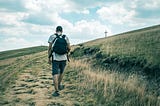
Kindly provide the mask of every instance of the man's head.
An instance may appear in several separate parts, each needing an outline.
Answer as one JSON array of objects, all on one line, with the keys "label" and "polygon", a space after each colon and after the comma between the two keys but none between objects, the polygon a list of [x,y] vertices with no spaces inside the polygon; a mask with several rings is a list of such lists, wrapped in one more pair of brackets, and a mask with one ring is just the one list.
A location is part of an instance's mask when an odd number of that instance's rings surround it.
[{"label": "man's head", "polygon": [[57,26],[56,29],[56,33],[61,32],[62,33],[63,32],[63,28],[61,26]]},{"label": "man's head", "polygon": [[56,28],[56,32],[58,35],[62,35],[63,29],[61,26],[57,26]]}]

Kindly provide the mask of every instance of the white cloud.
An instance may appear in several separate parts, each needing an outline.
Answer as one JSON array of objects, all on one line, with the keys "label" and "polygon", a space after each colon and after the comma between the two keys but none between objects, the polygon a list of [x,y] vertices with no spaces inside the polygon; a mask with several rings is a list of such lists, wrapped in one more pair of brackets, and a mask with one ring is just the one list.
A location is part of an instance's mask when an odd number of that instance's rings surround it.
[{"label": "white cloud", "polygon": [[106,29],[109,33],[110,34],[111,34],[111,30],[109,29],[107,25],[104,25],[99,22],[100,21],[93,20],[89,21],[83,20],[76,22],[72,29],[73,30],[68,30],[71,35],[72,33],[72,38],[76,38],[84,40],[84,39],[89,40],[95,39],[98,38],[104,37],[104,33]]},{"label": "white cloud", "polygon": [[[108,33],[108,35],[111,35],[112,34],[110,28],[109,29],[108,25],[104,25],[97,20],[86,21],[86,20],[77,21],[77,22],[73,24],[68,21],[57,16],[58,17],[54,20],[57,20],[57,22],[55,26],[53,27],[52,32],[53,34],[57,25],[62,25],[63,27],[64,34],[65,34],[70,38],[71,44],[76,44],[82,42],[91,40],[99,38],[104,37],[104,33],[106,29]],[[75,40],[77,41],[74,41]]]},{"label": "white cloud", "polygon": [[20,44],[25,45],[27,44],[25,43],[29,43],[27,41],[21,38],[12,37],[12,38],[5,39],[4,42],[10,44],[10,43],[15,44],[17,44],[22,45]]},{"label": "white cloud", "polygon": [[142,6],[146,9],[160,9],[160,0],[145,0],[143,5]]},{"label": "white cloud", "polygon": [[125,6],[123,7],[132,8],[136,9],[134,8],[148,9],[154,10],[155,9],[159,9],[160,7],[160,0],[132,0],[130,1],[126,0],[122,0],[121,3]]},{"label": "white cloud", "polygon": [[21,12],[14,13],[0,12],[0,16],[3,16],[1,17],[0,18],[0,23],[3,23],[7,25],[20,26],[21,26],[22,23],[19,21],[22,19],[27,15],[27,13]]},{"label": "white cloud", "polygon": [[89,14],[91,12],[88,10],[83,10],[82,13],[85,14]]},{"label": "white cloud", "polygon": [[98,10],[97,9],[97,14],[99,15],[102,20],[106,20],[114,24],[122,24],[126,23],[130,22],[128,23],[132,22],[133,19],[136,14],[137,13],[133,10],[127,10],[122,3],[119,3],[111,5],[104,7],[103,7]]},{"label": "white cloud", "polygon": [[28,47],[36,46],[40,46],[40,42],[42,45],[41,41],[37,41],[33,42],[28,41],[22,38],[19,38],[14,37],[5,39],[4,40],[1,45],[0,50],[0,51],[9,50],[21,48]]},{"label": "white cloud", "polygon": [[0,10],[4,11],[13,12],[18,12],[16,11],[21,12],[19,11],[23,12],[21,11],[26,11],[25,6],[24,8],[24,4],[26,0],[0,0]]},{"label": "white cloud", "polygon": [[[63,27],[64,34],[67,34],[70,39],[71,43],[71,44],[75,44],[86,41],[92,40],[98,38],[104,37],[104,33],[106,29],[108,31],[108,35],[111,35],[112,34],[110,29],[109,29],[108,25],[104,25],[98,21],[96,20],[87,21],[85,20],[77,21],[77,22],[73,24],[66,20],[59,17],[56,18],[57,22],[56,24],[53,28],[52,32],[53,34],[57,25],[62,25]],[[77,41],[74,41],[75,40]]]},{"label": "white cloud", "polygon": [[40,3],[42,3],[38,1],[40,0],[29,0],[25,1],[25,8],[26,8],[31,11],[36,12],[40,12],[42,9]]},{"label": "white cloud", "polygon": [[[55,0],[46,0],[48,1],[42,0],[26,0],[25,5],[25,7],[29,10],[31,11],[29,12],[41,12],[43,11],[47,13],[53,13],[57,12],[55,13],[66,12],[79,12],[79,13],[84,11],[84,8],[80,8],[82,9],[76,7],[74,3],[69,0],[68,1],[66,0],[57,0],[59,1]],[[45,10],[47,11],[44,11]]]}]

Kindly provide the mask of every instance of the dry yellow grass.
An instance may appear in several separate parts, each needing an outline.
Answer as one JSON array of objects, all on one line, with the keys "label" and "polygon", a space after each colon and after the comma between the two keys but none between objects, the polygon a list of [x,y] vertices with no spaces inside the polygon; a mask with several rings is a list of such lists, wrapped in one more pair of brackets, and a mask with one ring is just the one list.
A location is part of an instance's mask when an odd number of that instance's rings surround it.
[{"label": "dry yellow grass", "polygon": [[139,105],[144,106],[159,106],[160,104],[160,99],[155,94],[150,92],[151,91],[147,91],[146,84],[147,82],[140,77],[140,76],[133,74],[127,76],[123,73],[113,72],[99,69],[91,68],[90,64],[82,60],[72,60],[72,61],[69,65],[69,67],[71,67],[77,70],[79,70],[80,67],[79,76],[84,76],[84,79],[80,86],[79,90],[85,92],[85,91],[88,92],[93,93],[95,98],[98,98],[96,102],[97,103],[103,105],[101,104],[110,105],[129,106],[135,106]]}]

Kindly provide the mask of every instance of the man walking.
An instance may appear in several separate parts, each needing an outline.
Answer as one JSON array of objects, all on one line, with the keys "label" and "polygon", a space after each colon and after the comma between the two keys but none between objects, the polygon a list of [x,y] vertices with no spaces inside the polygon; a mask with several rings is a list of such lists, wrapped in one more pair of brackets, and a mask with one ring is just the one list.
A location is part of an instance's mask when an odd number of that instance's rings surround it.
[{"label": "man walking", "polygon": [[62,77],[63,79],[63,74],[66,64],[66,62],[68,59],[67,53],[70,51],[70,45],[69,40],[67,36],[62,34],[63,32],[63,28],[61,26],[57,26],[56,29],[56,33],[50,36],[48,40],[49,45],[48,54],[48,63],[51,64],[52,62],[52,72],[54,85],[55,91],[52,95],[54,96],[58,96],[60,95],[59,90],[62,90],[64,87],[64,85],[61,85]]}]

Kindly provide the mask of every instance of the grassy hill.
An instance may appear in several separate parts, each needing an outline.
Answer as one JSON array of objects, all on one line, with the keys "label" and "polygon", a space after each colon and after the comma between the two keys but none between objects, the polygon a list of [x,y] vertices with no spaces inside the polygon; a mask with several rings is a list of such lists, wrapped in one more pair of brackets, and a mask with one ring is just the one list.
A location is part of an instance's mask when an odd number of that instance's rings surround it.
[{"label": "grassy hill", "polygon": [[38,46],[36,47],[32,47],[20,49],[14,50],[12,50],[0,52],[0,60],[4,60],[5,59],[18,57],[31,54],[36,53],[47,50],[47,47],[45,46]]},{"label": "grassy hill", "polygon": [[95,40],[81,44],[75,48],[75,49],[72,53],[73,58],[74,57],[78,57],[87,56],[94,57],[91,59],[95,59],[95,63],[99,64],[107,68],[114,69],[115,65],[117,66],[117,65],[121,68],[138,68],[142,73],[142,71],[149,76],[158,77],[160,76],[160,58],[159,60],[160,54],[160,25],[159,25],[147,28],[124,33],[109,37]]},{"label": "grassy hill", "polygon": [[66,69],[64,73],[64,77],[63,84],[65,85],[65,89],[60,92],[61,96],[56,98],[51,95],[54,90],[51,72],[51,65],[47,65],[47,47],[38,47],[28,48],[19,50],[0,52],[0,57],[0,105],[5,106],[17,106],[15,105],[24,106],[159,106],[160,104],[159,70],[159,65],[160,61],[159,58],[160,50],[158,45],[160,44],[160,25],[152,27],[133,31],[109,37],[95,40],[77,45],[72,47],[71,57],[71,62],[68,63]]},{"label": "grassy hill", "polygon": [[[156,26],[150,27],[133,31],[120,34],[106,38],[102,38],[80,44],[75,46],[73,51],[71,53],[72,57],[77,60],[85,60],[81,63],[87,63],[91,64],[91,68],[88,72],[86,69],[83,73],[87,76],[88,80],[85,82],[87,83],[86,88],[91,90],[98,86],[96,90],[95,97],[99,100],[100,104],[106,104],[110,106],[115,105],[130,105],[136,106],[143,105],[141,106],[151,105],[160,106],[160,99],[158,99],[160,94],[160,66],[160,58],[159,60],[160,54],[160,25]],[[148,94],[156,95],[154,99],[158,104],[152,104]],[[90,79],[96,79],[93,81]],[[137,98],[142,101],[138,101]],[[144,93],[141,95],[142,91]]]}]

